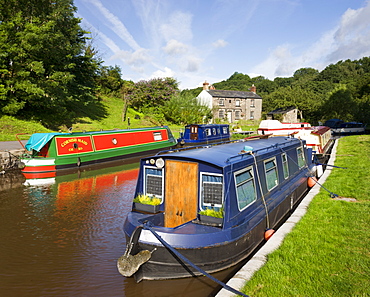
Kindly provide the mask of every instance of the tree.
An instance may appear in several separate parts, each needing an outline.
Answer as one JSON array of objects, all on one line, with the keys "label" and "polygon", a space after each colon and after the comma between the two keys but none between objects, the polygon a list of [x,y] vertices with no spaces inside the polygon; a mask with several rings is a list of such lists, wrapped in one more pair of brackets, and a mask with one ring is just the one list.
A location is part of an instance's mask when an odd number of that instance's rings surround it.
[{"label": "tree", "polygon": [[74,16],[76,9],[71,0],[0,0],[0,110],[5,114],[12,115],[28,119],[32,118],[42,120],[45,125],[51,128],[64,124],[71,125],[78,117],[85,116],[96,118],[104,117],[104,110],[95,95],[96,84],[95,80],[99,62],[94,59],[95,52],[93,48],[87,45],[87,32],[79,27],[80,20]]},{"label": "tree", "polygon": [[169,101],[166,101],[162,109],[164,115],[166,120],[171,122],[175,124],[185,125],[187,124],[208,122],[208,120],[212,118],[212,113],[210,108],[200,103],[197,98],[190,95],[178,94],[172,97]]},{"label": "tree", "polygon": [[123,81],[120,91],[120,95],[123,101],[123,102],[122,121],[126,121],[126,116],[128,107],[130,103],[129,100],[129,96],[130,92],[132,92],[134,85],[135,84],[131,81]]},{"label": "tree", "polygon": [[352,121],[356,112],[357,107],[350,90],[348,90],[347,86],[343,84],[338,84],[333,91],[329,93],[328,100],[323,104],[322,109],[323,117],[326,119],[336,118],[340,119],[344,121]]},{"label": "tree", "polygon": [[158,110],[165,102],[170,100],[172,96],[179,92],[178,86],[178,82],[173,78],[168,77],[166,78],[158,78],[152,79],[148,81],[140,81],[134,84],[132,91],[130,92],[128,100],[130,101],[132,107],[137,110],[141,112],[148,112],[149,110],[153,111],[153,108]]},{"label": "tree", "polygon": [[99,68],[99,71],[97,79],[98,85],[99,83],[100,90],[102,93],[108,95],[108,94],[117,95],[123,84],[124,83],[121,77],[121,71],[120,67],[116,65],[117,66],[103,66]]},{"label": "tree", "polygon": [[291,106],[295,106],[299,110],[301,119],[305,118],[305,120],[316,120],[315,113],[318,108],[321,104],[320,98],[316,93],[311,90],[302,88],[298,86],[289,87],[283,87],[278,89],[272,93],[266,96],[264,104],[268,109],[264,109],[265,112],[268,112],[278,108],[286,108]]}]

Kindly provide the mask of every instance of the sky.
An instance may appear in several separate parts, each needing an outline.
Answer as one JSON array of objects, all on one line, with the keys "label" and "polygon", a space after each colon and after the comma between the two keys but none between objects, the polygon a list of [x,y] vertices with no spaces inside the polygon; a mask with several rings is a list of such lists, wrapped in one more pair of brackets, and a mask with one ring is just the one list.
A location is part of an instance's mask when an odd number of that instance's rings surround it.
[{"label": "sky", "polygon": [[81,18],[81,27],[90,33],[91,41],[106,66],[117,66],[121,68],[122,79],[136,82],[155,78],[172,77],[178,81],[180,89],[191,89],[199,87],[206,81],[211,84],[227,79],[235,72],[247,74],[251,77],[262,76],[271,80],[277,77],[292,77],[295,71],[301,68],[311,67],[320,71],[330,64],[334,64],[341,60],[356,60],[370,55],[370,0],[74,0],[74,4],[77,8],[76,16]]}]

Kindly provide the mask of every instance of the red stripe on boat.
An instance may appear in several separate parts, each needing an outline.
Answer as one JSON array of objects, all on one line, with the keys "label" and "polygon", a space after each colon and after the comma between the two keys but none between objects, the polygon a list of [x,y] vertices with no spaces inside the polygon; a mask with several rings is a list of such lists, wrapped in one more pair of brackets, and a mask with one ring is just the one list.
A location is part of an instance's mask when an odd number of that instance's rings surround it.
[{"label": "red stripe on boat", "polygon": [[23,173],[36,173],[49,172],[56,171],[56,166],[54,165],[50,165],[46,166],[27,166],[23,169],[22,170]]}]

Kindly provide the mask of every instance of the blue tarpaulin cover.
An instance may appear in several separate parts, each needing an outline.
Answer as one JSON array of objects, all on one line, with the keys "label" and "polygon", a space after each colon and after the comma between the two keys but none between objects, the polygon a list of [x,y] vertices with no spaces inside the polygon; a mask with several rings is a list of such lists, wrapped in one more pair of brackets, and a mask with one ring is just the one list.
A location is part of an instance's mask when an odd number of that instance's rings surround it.
[{"label": "blue tarpaulin cover", "polygon": [[33,150],[40,151],[54,136],[59,135],[66,134],[64,133],[34,133],[27,142],[25,146],[25,148],[29,151]]}]

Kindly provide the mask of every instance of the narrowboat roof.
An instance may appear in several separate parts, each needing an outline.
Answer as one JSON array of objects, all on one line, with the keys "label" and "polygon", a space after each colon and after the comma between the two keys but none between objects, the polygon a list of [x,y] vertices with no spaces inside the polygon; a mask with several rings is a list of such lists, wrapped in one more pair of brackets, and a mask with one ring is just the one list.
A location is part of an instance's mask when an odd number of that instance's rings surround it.
[{"label": "narrowboat roof", "polygon": [[205,128],[220,127],[225,127],[230,125],[228,124],[188,124],[190,125],[186,125],[185,128],[188,128],[192,126],[197,126],[201,128]]},{"label": "narrowboat roof", "polygon": [[59,135],[66,135],[66,133],[33,133],[27,142],[25,146],[25,148],[29,151],[33,150],[40,151],[54,136]]},{"label": "narrowboat roof", "polygon": [[85,135],[113,133],[126,132],[132,132],[145,130],[152,129],[160,129],[167,128],[164,126],[162,127],[139,128],[131,129],[124,129],[110,130],[92,131],[84,132],[62,133],[58,132],[42,133],[33,133],[26,143],[25,148],[29,151],[33,150],[40,151],[53,137],[62,135],[64,136]]},{"label": "narrowboat roof", "polygon": [[208,147],[205,146],[197,148],[185,150],[181,150],[162,156],[165,158],[169,158],[190,159],[208,163],[221,167],[227,166],[232,163],[234,159],[241,160],[236,158],[231,158],[242,154],[246,151],[251,150],[254,152],[258,151],[260,152],[264,150],[266,151],[271,148],[282,147],[300,142],[299,139],[287,137],[271,137],[273,138],[251,140],[212,146]]}]

